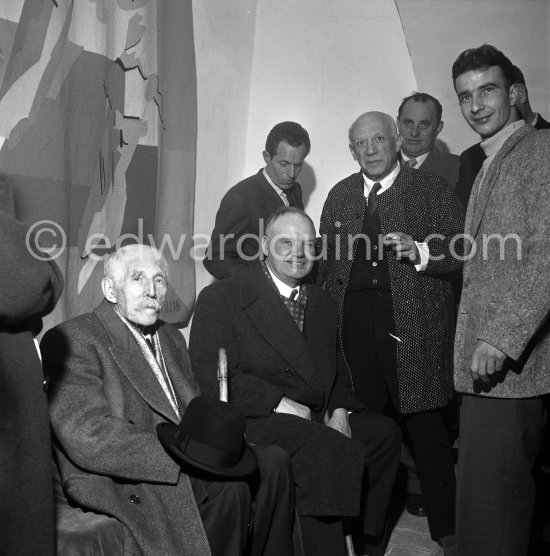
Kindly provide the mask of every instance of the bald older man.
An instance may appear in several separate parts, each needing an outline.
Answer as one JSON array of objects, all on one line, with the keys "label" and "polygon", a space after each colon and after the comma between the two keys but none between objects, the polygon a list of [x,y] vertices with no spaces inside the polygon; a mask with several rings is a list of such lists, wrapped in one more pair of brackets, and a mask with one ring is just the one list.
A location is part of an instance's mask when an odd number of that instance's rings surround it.
[{"label": "bald older man", "polygon": [[320,230],[324,245],[324,255],[320,264],[317,278],[338,305],[340,345],[347,364],[355,396],[373,412],[396,414],[411,438],[425,499],[432,536],[441,540],[447,554],[453,554],[454,532],[455,478],[450,445],[441,410],[452,398],[453,298],[448,274],[460,266],[460,260],[452,254],[459,246],[452,238],[462,231],[463,216],[460,204],[448,183],[438,176],[401,166],[397,158],[402,144],[394,121],[388,114],[369,111],[358,118],[349,129],[349,149],[361,170],[336,184],[330,192],[323,208]]}]

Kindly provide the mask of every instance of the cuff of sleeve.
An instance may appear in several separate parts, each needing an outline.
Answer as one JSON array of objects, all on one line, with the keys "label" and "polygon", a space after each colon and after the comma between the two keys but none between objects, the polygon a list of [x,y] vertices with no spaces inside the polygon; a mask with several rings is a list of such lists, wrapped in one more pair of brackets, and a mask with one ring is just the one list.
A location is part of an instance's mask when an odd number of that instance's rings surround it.
[{"label": "cuff of sleeve", "polygon": [[420,258],[420,264],[414,265],[416,270],[420,272],[425,270],[429,261],[429,248],[426,242],[415,242],[416,245],[419,252]]}]

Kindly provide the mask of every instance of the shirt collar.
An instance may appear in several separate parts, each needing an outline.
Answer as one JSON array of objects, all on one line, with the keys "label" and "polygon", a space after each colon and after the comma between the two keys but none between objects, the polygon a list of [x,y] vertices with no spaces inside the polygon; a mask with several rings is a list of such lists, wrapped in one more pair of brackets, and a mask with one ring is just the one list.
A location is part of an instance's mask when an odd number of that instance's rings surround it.
[{"label": "shirt collar", "polygon": [[379,194],[389,189],[397,177],[401,169],[400,165],[401,164],[397,163],[395,168],[386,176],[380,180],[372,180],[363,173],[364,185],[364,194],[366,198],[375,183],[380,183],[381,187],[380,191],[377,193]]},{"label": "shirt collar", "polygon": [[266,261],[266,266],[272,278],[274,283],[278,290],[281,295],[288,298],[293,290],[297,288],[299,289],[299,286],[291,287],[286,284],[279,279],[272,271],[269,264],[269,260]]},{"label": "shirt collar", "polygon": [[509,137],[517,130],[525,124],[525,120],[519,120],[509,124],[494,135],[483,141],[480,144],[487,158],[495,155],[500,149]]},{"label": "shirt collar", "polygon": [[[419,168],[429,155],[431,151],[429,151],[417,157],[414,157],[416,161],[416,167]],[[402,151],[401,150],[401,154],[403,161],[407,161],[411,158]]]},{"label": "shirt collar", "polygon": [[280,197],[282,193],[286,194],[286,191],[277,186],[271,179],[268,174],[266,170],[266,168],[263,169],[263,174],[266,179],[268,182],[274,189]]}]

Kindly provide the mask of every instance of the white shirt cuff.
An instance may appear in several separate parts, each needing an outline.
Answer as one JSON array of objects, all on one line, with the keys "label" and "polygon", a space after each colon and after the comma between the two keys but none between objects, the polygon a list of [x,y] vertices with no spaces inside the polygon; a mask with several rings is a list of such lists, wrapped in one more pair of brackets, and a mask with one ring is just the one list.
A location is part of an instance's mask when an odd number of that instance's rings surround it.
[{"label": "white shirt cuff", "polygon": [[414,265],[416,270],[419,272],[423,271],[426,269],[429,259],[429,249],[427,243],[423,242],[415,242],[416,245],[419,252],[420,258],[420,264]]}]

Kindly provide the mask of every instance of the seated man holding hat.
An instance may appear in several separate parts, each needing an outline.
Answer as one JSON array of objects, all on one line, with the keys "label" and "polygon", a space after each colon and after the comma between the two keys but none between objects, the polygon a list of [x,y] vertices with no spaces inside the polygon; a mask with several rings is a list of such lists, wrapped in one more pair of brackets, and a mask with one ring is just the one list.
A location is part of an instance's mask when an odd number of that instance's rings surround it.
[{"label": "seated man holding hat", "polygon": [[282,449],[272,446],[247,446],[244,436],[244,417],[234,406],[217,400],[208,400],[201,396],[191,368],[184,338],[176,328],[158,319],[167,289],[167,265],[160,252],[145,245],[129,245],[119,249],[106,260],[102,288],[105,299],[92,313],[79,316],[48,331],[41,344],[45,372],[51,379],[49,393],[51,421],[55,438],[56,454],[64,487],[69,498],[81,507],[115,517],[124,525],[124,554],[179,556],[273,555],[292,554],[292,513],[294,504],[288,460]]}]

